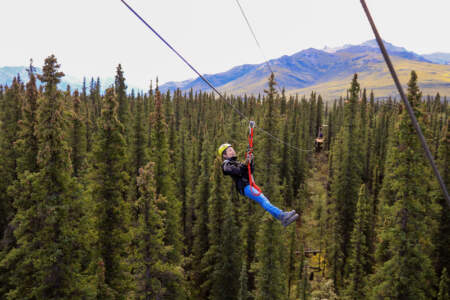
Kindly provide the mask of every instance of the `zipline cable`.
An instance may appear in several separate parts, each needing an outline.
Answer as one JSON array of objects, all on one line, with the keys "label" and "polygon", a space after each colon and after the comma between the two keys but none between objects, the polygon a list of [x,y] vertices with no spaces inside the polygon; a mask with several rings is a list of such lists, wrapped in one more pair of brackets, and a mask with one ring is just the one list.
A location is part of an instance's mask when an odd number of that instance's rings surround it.
[{"label": "zipline cable", "polygon": [[[225,97],[199,72],[177,51],[151,26],[124,0],[120,0],[139,20],[143,23],[170,49],[187,65],[214,91],[218,94],[220,98],[221,98],[232,107],[234,111],[240,115],[244,120],[251,121],[245,115],[234,106],[231,102],[227,101]],[[298,151],[309,152],[313,151],[313,149],[308,150],[299,148],[291,145],[285,142],[277,137],[273,135],[269,132],[255,125],[255,129],[256,129],[283,144],[293,149]]]},{"label": "zipline cable", "polygon": [[[154,29],[130,6],[129,7],[128,3],[123,0],[120,1],[140,20],[168,47],[186,64],[212,89],[221,97],[225,99],[219,91],[202,75],[176,50]],[[242,113],[231,103],[229,103],[232,108],[243,118],[248,120],[248,118]]]},{"label": "zipline cable", "polygon": [[445,198],[450,209],[450,200],[449,195],[444,182],[434,161],[421,129],[417,121],[416,117],[412,108],[404,93],[402,86],[398,78],[392,63],[379,33],[373,20],[369,10],[364,0],[360,0],[366,15],[371,26],[382,54],[389,69],[392,77],[399,92],[401,98],[404,103],[416,131],[418,135],[423,148],[428,159],[431,165],[435,175],[439,183]]},{"label": "zipline cable", "polygon": [[259,48],[265,62],[269,69],[271,73],[274,73],[268,60],[262,48],[250,23],[239,1],[240,0],[236,0],[236,2],[239,8],[242,15],[245,20],[250,31],[256,43]]},{"label": "zipline cable", "polygon": [[[245,21],[257,45],[264,60],[264,61],[271,73],[271,74],[275,74],[271,66],[270,62],[267,58],[263,49],[257,38],[254,30],[250,23],[242,6],[239,1],[240,0],[236,0],[236,2]],[[277,86],[278,91],[280,95],[280,96],[284,94],[283,93],[279,86]]]}]

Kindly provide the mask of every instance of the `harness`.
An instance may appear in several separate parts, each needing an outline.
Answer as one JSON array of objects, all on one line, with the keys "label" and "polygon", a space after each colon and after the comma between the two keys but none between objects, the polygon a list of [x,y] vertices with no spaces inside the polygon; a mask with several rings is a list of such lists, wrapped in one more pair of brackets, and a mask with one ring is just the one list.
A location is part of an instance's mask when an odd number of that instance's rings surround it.
[{"label": "harness", "polygon": [[[249,160],[247,165],[250,188],[250,192],[251,192],[253,196],[258,196],[262,194],[261,189],[255,184],[253,176],[251,172],[251,164]],[[255,122],[250,120],[249,127],[248,146],[246,156],[246,158],[249,158],[251,154],[252,156],[253,150],[253,129],[254,131]],[[253,189],[255,189],[259,192],[255,193],[253,192]]]}]

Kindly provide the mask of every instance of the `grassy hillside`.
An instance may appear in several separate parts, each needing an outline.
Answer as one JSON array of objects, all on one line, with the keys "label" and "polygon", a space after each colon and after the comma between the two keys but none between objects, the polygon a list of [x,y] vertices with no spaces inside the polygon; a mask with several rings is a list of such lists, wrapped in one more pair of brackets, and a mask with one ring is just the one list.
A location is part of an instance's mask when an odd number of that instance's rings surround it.
[{"label": "grassy hillside", "polygon": [[[334,49],[325,51],[312,48],[306,49],[292,55],[286,55],[269,61],[279,87],[283,87],[288,94],[310,94],[313,90],[323,95],[326,100],[346,95],[346,90],[353,74],[357,73],[363,87],[375,91],[376,97],[393,96],[398,94],[376,43],[374,40],[359,45],[351,45],[335,50]],[[435,63],[420,55],[386,42],[387,49],[393,61],[402,83],[406,84],[412,70],[416,71],[419,77],[419,83],[424,95],[440,93],[442,95],[450,96],[450,65]],[[270,71],[265,63],[257,65],[246,65],[235,67],[225,72],[205,75],[218,89],[230,94],[255,94],[263,93]],[[186,91],[192,89],[210,90],[201,80],[197,79],[180,83],[172,83],[161,86],[162,90],[177,88]]]},{"label": "grassy hillside", "polygon": [[[415,61],[393,57],[393,63],[400,80],[405,88],[411,71],[414,70],[418,73],[419,85],[424,95],[430,94],[432,95],[438,92],[442,95],[450,96],[450,66]],[[398,95],[391,76],[384,61],[372,65],[369,70],[358,73],[361,86],[374,91],[377,97],[383,96],[394,95]],[[308,94],[312,91],[316,91],[326,98],[334,98],[346,95],[346,90],[352,74],[342,77],[338,77],[334,80],[322,83],[305,88],[288,91],[291,94]]]}]

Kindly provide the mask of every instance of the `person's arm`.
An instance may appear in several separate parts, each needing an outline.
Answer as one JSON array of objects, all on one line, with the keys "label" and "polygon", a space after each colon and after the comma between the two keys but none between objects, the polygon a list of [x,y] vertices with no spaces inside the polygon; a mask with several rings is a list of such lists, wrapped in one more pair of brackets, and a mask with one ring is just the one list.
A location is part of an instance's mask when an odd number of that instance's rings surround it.
[{"label": "person's arm", "polygon": [[241,174],[241,167],[238,165],[233,164],[228,161],[225,161],[222,167],[224,175],[231,175],[240,176]]}]

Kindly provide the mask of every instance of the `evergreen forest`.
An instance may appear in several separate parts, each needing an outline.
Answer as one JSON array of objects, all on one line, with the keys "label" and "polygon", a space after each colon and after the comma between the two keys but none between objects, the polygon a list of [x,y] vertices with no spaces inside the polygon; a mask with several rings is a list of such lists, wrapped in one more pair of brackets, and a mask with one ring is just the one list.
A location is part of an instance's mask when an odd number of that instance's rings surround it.
[{"label": "evergreen forest", "polygon": [[[268,76],[265,93],[257,95],[228,95],[222,100],[209,91],[159,91],[158,80],[151,82],[147,91],[128,90],[123,66],[117,65],[114,85],[103,88],[99,79],[85,80],[82,90],[59,89],[58,84],[65,75],[54,55],[46,59],[41,74],[37,74],[30,62],[28,79],[16,77],[10,86],[0,86],[0,299],[104,299],[235,300],[347,299],[450,300],[450,210],[429,165],[408,114],[399,99],[378,99],[374,90],[359,85],[357,73],[348,84],[347,96],[339,99],[324,99],[314,92],[306,96],[286,94],[273,75]],[[446,185],[450,189],[450,124],[448,99],[439,95],[423,95],[419,89],[420,79],[413,70],[405,87],[407,94]],[[256,129],[254,139],[255,180],[272,204],[286,210],[296,209],[300,216],[296,223],[284,227],[257,203],[240,195],[229,176],[224,176],[217,150],[222,143],[231,143],[243,162],[247,150],[248,120],[254,120],[257,126],[273,136]],[[321,132],[324,139],[319,148],[315,140]],[[233,107],[240,111],[247,119],[236,113]]]}]

